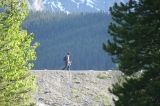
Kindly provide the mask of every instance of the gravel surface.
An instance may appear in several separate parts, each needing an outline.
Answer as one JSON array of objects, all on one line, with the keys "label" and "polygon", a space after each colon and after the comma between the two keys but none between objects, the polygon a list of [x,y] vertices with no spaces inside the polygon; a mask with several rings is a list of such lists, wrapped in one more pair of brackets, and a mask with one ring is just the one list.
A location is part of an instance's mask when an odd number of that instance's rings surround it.
[{"label": "gravel surface", "polygon": [[112,84],[113,84],[122,80],[123,78],[123,74],[119,71],[95,71],[91,70],[87,71],[72,71],[52,70],[33,70],[34,75],[35,74],[37,82],[37,94],[36,98],[37,102],[37,106],[114,106],[113,99],[112,101],[113,98],[117,99],[115,96],[108,91],[108,88],[112,88]]}]

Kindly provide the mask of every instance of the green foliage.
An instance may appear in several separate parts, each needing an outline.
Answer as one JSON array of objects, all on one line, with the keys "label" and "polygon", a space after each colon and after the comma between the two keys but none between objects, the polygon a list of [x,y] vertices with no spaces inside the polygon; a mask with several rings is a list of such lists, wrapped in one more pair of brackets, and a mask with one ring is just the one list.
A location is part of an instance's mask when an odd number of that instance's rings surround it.
[{"label": "green foliage", "polygon": [[25,19],[26,15],[26,8],[27,6],[25,0],[4,0],[0,2],[0,8],[4,11],[0,12],[0,105],[3,106],[23,106],[30,105],[33,94],[32,94],[35,87],[35,83],[34,76],[32,76],[30,71],[29,71],[33,65],[32,66],[32,61],[36,59],[35,49],[37,45],[36,44],[31,46],[31,43],[33,39],[33,34],[29,35],[28,35],[26,31],[21,29],[21,24],[24,19]]},{"label": "green foliage", "polygon": [[160,38],[158,35],[159,31],[160,31],[158,25],[159,27],[158,15],[156,20],[156,14],[159,14],[155,12],[152,13],[151,9],[147,10],[148,9],[142,10],[145,8],[149,8],[150,6],[143,7],[141,6],[143,2],[142,1],[137,3],[138,2],[134,1],[133,0],[132,5],[130,3],[126,4],[121,3],[120,5],[115,4],[110,10],[113,18],[113,22],[110,24],[109,28],[109,32],[113,39],[112,41],[110,40],[109,39],[108,44],[104,44],[104,50],[105,50],[111,54],[115,63],[118,63],[119,67],[120,70],[129,75],[133,73],[142,69],[146,69],[152,65],[153,65],[155,60],[157,60],[157,59],[159,55],[159,49],[158,45],[159,45],[158,41]]},{"label": "green foliage", "polygon": [[160,87],[160,47],[160,35],[159,37],[160,29],[160,9],[159,4],[160,6],[160,1],[158,0],[150,1],[152,0],[141,0],[137,1],[135,0],[131,0],[127,3],[116,4],[110,9],[113,21],[109,27],[109,32],[113,39],[108,41],[108,43],[103,45],[104,50],[110,53],[113,57],[114,62],[118,64],[120,70],[126,74],[131,75],[141,70],[145,70],[141,77],[137,78],[138,79],[133,78],[129,79],[121,86],[118,84],[114,86],[113,93],[119,97],[119,100],[114,102],[118,106],[160,106],[160,91],[159,93]]},{"label": "green foliage", "polygon": [[100,79],[104,79],[111,78],[105,73],[101,73],[97,75],[97,78]]},{"label": "green foliage", "polygon": [[124,81],[126,82],[122,84],[124,85],[119,86],[121,85],[117,84],[113,86],[114,88],[111,92],[118,96],[119,98],[119,100],[117,101],[115,101],[116,106],[149,106],[159,106],[160,104],[160,80],[159,75],[160,77],[160,71],[159,73],[160,68],[157,67],[155,70],[145,72],[141,78],[137,79],[131,79]]},{"label": "green foliage", "polygon": [[103,106],[112,106],[107,104],[111,104],[108,96],[102,95],[98,95],[93,99],[98,102],[102,102]]}]

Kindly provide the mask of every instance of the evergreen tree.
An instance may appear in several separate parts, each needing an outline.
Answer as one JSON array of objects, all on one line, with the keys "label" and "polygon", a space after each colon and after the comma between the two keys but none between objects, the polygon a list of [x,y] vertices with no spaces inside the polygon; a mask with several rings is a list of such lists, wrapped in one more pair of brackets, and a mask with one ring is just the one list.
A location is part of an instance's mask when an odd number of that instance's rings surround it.
[{"label": "evergreen tree", "polygon": [[28,35],[26,31],[21,29],[21,24],[24,19],[25,19],[27,11],[27,7],[26,2],[25,0],[2,0],[0,3],[0,10],[1,8],[0,17],[0,106],[22,106],[31,105],[33,97],[33,92],[35,87],[34,76],[32,76],[30,70],[32,66],[32,61],[36,59],[35,49],[37,45],[36,44],[32,45],[33,34],[29,35]]},{"label": "evergreen tree", "polygon": [[111,56],[105,56],[104,52],[101,48],[102,43],[105,42],[105,39],[109,39],[109,35],[105,37],[106,33],[106,23],[108,27],[108,25],[111,19],[110,15],[102,13],[85,13],[81,14],[77,13],[77,14],[73,13],[68,15],[63,13],[58,13],[54,14],[51,12],[47,12],[41,11],[43,12],[30,12],[28,16],[24,22],[23,23],[23,28],[30,32],[32,32],[36,35],[34,40],[38,41],[41,45],[37,50],[37,54],[38,58],[35,63],[34,69],[59,69],[63,68],[63,57],[67,51],[70,51],[72,55],[73,62],[72,66],[72,70],[78,70],[83,69],[88,70],[92,69],[99,70],[110,69],[114,68],[114,65],[111,60]]},{"label": "evergreen tree", "polygon": [[125,4],[124,3],[116,4],[110,9],[113,21],[109,27],[109,32],[113,39],[107,42],[109,43],[103,45],[103,48],[113,56],[113,61],[119,65],[119,69],[127,75],[131,75],[141,70],[145,70],[140,78],[134,79],[132,78],[126,81],[122,86],[118,85],[119,84],[114,85],[113,93],[119,97],[119,100],[114,102],[118,106],[160,106],[160,42],[160,9],[159,4],[160,6],[160,0],[141,0],[137,1],[131,0]]}]

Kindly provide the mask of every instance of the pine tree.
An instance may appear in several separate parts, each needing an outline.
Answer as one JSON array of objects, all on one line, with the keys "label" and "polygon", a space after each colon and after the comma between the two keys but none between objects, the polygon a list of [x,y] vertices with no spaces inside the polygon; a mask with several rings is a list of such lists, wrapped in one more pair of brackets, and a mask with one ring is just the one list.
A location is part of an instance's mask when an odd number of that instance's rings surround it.
[{"label": "pine tree", "polygon": [[104,50],[110,53],[113,57],[114,62],[118,64],[121,71],[128,75],[131,75],[141,70],[145,70],[141,77],[136,79],[132,79],[127,80],[122,86],[118,85],[119,84],[114,85],[112,92],[119,97],[119,101],[115,101],[116,106],[160,106],[160,42],[160,9],[159,4],[160,6],[160,0],[141,0],[137,1],[131,0],[127,3],[116,4],[110,9],[113,21],[109,27],[109,32],[113,39],[108,41],[108,43],[103,45]]},{"label": "pine tree", "polygon": [[0,3],[0,10],[1,8],[0,17],[0,106],[24,106],[31,105],[31,102],[33,102],[33,92],[35,88],[35,80],[34,76],[32,76],[30,71],[29,71],[33,65],[32,64],[33,62],[36,58],[35,48],[37,47],[37,44],[32,44],[33,36],[33,34],[28,35],[26,31],[21,28],[22,21],[25,19],[27,12],[27,8],[26,1],[24,0],[2,0]]}]

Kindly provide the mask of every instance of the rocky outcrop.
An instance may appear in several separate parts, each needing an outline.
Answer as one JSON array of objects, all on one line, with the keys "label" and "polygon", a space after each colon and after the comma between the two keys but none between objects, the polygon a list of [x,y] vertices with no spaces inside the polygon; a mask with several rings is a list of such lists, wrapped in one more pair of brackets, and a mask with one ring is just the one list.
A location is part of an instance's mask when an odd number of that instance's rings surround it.
[{"label": "rocky outcrop", "polygon": [[36,95],[37,102],[37,106],[114,106],[113,100],[111,99],[115,98],[116,100],[116,97],[107,90],[110,88],[112,88],[112,84],[122,80],[123,78],[123,74],[119,71],[69,71],[71,72],[65,71],[55,71],[41,70],[37,70],[32,72],[36,75],[37,83],[37,97]]}]

